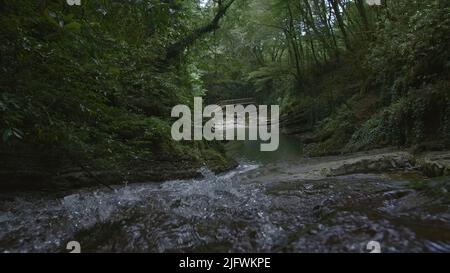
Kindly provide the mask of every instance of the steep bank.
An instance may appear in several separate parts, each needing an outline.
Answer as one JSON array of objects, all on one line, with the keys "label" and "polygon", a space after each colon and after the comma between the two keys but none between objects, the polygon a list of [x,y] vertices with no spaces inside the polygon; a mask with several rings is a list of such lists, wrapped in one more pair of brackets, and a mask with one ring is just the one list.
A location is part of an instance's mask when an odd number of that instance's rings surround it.
[{"label": "steep bank", "polygon": [[398,1],[397,6],[384,7],[390,16],[377,22],[377,26],[370,39],[360,38],[354,41],[355,46],[334,62],[321,66],[316,66],[302,87],[290,93],[290,98],[283,101],[285,133],[303,134],[304,150],[307,154],[316,155],[339,154],[392,146],[417,150],[445,150],[450,148],[450,51],[448,46],[450,42],[450,24],[449,7],[442,4],[438,5],[422,0],[423,7],[409,6],[408,1]]},{"label": "steep bank", "polygon": [[[280,105],[284,134],[303,134],[304,153],[316,156],[364,151],[385,147],[412,148],[416,150],[445,150],[450,148],[450,14],[449,1],[417,0],[388,0],[379,5],[368,5],[364,0],[296,1],[265,0],[248,3],[248,7],[230,15],[225,28],[217,38],[217,46],[212,48],[213,54],[206,54],[201,67],[206,73],[203,78],[209,88],[208,94],[215,98],[226,99],[242,96],[255,98],[262,104]],[[242,24],[239,18],[249,18],[248,23]]]}]

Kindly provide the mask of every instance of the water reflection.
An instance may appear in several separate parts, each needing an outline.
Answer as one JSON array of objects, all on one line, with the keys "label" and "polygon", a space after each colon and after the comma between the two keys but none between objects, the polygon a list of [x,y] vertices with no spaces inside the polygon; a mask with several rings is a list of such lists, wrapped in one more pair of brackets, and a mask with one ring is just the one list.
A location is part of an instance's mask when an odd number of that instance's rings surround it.
[{"label": "water reflection", "polygon": [[233,141],[227,144],[228,155],[239,160],[247,160],[259,163],[264,163],[283,162],[294,161],[303,158],[302,152],[302,146],[300,141],[298,137],[294,136],[280,135],[280,143],[279,147],[276,151],[270,152],[261,152],[260,147],[261,141]]}]

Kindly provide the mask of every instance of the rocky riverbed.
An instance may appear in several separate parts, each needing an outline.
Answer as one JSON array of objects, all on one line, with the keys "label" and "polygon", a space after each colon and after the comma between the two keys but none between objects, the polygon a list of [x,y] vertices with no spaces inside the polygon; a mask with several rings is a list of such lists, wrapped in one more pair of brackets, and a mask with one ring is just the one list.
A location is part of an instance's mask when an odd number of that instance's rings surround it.
[{"label": "rocky riverbed", "polygon": [[291,157],[285,153],[283,159],[249,159],[240,147],[240,165],[237,169],[216,175],[203,167],[201,177],[194,179],[139,184],[117,185],[111,190],[101,187],[94,187],[55,193],[39,192],[4,193],[0,195],[0,252],[67,252],[66,246],[69,241],[79,241],[83,252],[319,252],[367,252],[367,246],[370,241],[380,242],[382,252],[450,252],[450,178],[445,176],[438,178],[428,178],[425,173],[432,165],[437,170],[447,169],[445,153],[423,155],[418,157],[402,151],[381,150],[350,155],[316,158]]}]

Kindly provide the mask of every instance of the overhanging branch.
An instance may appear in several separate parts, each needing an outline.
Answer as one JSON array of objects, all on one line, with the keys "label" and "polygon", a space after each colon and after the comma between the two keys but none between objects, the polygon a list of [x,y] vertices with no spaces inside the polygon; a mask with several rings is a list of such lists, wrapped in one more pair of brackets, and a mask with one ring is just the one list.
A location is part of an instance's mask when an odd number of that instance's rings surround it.
[{"label": "overhanging branch", "polygon": [[216,14],[212,20],[206,25],[201,27],[194,30],[186,36],[177,41],[168,47],[166,52],[166,61],[180,56],[183,51],[187,48],[193,45],[195,41],[199,39],[205,35],[216,30],[220,27],[219,25],[220,21],[225,15],[227,11],[231,6],[235,0],[223,1],[225,0],[218,0],[218,8]]}]

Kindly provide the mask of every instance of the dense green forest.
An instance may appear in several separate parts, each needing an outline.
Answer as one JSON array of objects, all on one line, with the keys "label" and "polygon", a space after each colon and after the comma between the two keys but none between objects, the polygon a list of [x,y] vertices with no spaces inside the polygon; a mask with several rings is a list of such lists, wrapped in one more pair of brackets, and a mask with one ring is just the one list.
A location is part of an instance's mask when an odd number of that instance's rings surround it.
[{"label": "dense green forest", "polygon": [[448,149],[450,134],[450,5],[448,0],[387,0],[378,5],[369,5],[363,0],[217,0],[211,1],[177,0],[81,1],[81,6],[69,6],[66,1],[48,0],[1,0],[0,60],[1,64],[0,95],[1,173],[9,181],[45,180],[52,176],[57,181],[70,179],[70,183],[79,183],[80,177],[68,178],[63,175],[81,168],[86,176],[110,182],[161,180],[193,176],[201,166],[206,165],[218,172],[236,165],[224,154],[223,143],[202,141],[176,142],[170,137],[171,108],[178,104],[192,105],[194,96],[203,96],[211,104],[223,99],[253,97],[263,104],[280,104],[284,133],[301,134],[305,153],[311,155],[335,154],[388,146],[411,147],[418,149]]},{"label": "dense green forest", "polygon": [[247,1],[231,11],[222,30],[211,38],[211,59],[203,70],[208,72],[204,78],[211,96],[216,97],[227,96],[232,91],[236,97],[240,93],[257,97],[266,103],[280,104],[286,133],[304,133],[305,153],[315,155],[349,152],[388,146],[423,147],[443,147],[448,144],[450,133],[449,112],[450,108],[449,69],[450,10],[448,1],[383,1],[381,6],[368,6],[365,1],[327,0],[310,1],[306,0],[288,1]]}]

